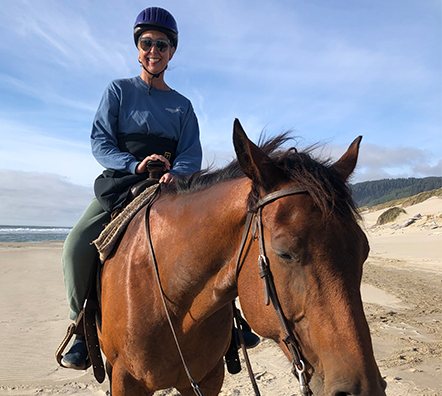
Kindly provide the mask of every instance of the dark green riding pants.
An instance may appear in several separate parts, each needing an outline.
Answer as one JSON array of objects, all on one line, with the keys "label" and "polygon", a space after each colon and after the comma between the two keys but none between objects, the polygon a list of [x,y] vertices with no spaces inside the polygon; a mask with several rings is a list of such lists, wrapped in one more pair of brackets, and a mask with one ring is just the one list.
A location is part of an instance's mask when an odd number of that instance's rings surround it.
[{"label": "dark green riding pants", "polygon": [[69,318],[75,321],[81,311],[84,301],[86,291],[90,275],[95,262],[98,258],[98,254],[95,246],[91,244],[99,235],[104,228],[104,224],[110,223],[110,213],[104,211],[98,201],[94,198],[77,223],[69,234],[64,244],[62,258],[65,285],[70,311]]}]

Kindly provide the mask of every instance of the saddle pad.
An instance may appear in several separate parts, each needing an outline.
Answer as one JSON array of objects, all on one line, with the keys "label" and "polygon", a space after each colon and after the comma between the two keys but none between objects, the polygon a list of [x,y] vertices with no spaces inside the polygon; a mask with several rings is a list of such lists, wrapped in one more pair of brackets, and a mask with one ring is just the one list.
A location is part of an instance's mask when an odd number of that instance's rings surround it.
[{"label": "saddle pad", "polygon": [[96,247],[99,253],[99,257],[102,265],[112,251],[119,238],[124,232],[129,223],[138,211],[149,202],[159,185],[155,184],[145,190],[131,202],[127,205],[121,213],[107,225],[98,238],[92,242]]}]

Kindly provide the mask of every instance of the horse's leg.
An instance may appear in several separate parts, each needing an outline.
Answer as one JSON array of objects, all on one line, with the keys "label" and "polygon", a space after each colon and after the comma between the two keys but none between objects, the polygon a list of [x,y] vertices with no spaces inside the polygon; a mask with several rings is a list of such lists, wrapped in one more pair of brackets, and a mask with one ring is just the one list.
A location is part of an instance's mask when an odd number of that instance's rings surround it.
[{"label": "horse's leg", "polygon": [[[224,379],[224,363],[222,357],[213,370],[209,372],[198,384],[204,395],[205,396],[217,396],[220,392]],[[195,396],[195,392],[191,386],[187,388],[182,388],[178,389],[182,396]]]},{"label": "horse's leg", "polygon": [[118,363],[118,360],[112,368],[112,377],[111,392],[112,396],[151,396],[155,393],[153,391],[149,391],[144,385],[139,382],[129,373],[124,365]]}]

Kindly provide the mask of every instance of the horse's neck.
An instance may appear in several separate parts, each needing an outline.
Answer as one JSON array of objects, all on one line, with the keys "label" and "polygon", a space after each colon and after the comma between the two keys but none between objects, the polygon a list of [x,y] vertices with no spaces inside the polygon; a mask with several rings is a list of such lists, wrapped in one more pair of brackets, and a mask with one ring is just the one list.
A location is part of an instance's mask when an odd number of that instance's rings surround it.
[{"label": "horse's neck", "polygon": [[[181,264],[188,266],[194,278],[200,283],[188,291],[192,296],[187,317],[190,324],[209,316],[237,296],[235,263],[246,215],[246,203],[250,185],[249,179],[237,179],[229,182],[223,182],[199,192],[177,196],[173,206],[180,208],[176,213],[176,224],[189,223],[189,213],[192,214],[191,224],[186,226],[186,235],[192,252],[189,256],[189,248],[186,252],[187,259]],[[187,320],[183,321],[185,328]]]}]

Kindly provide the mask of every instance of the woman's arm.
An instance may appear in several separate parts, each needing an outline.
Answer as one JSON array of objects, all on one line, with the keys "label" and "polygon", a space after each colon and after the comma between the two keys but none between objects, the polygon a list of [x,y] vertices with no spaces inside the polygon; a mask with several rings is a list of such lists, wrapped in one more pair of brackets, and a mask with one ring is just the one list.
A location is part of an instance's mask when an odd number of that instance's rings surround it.
[{"label": "woman's arm", "polygon": [[105,91],[97,110],[93,123],[91,135],[91,142],[92,152],[96,160],[106,169],[112,169],[124,172],[135,174],[135,170],[138,162],[132,154],[125,152],[121,152],[118,146],[117,136],[119,111],[120,107],[120,102],[119,97],[114,85],[111,83]]}]

